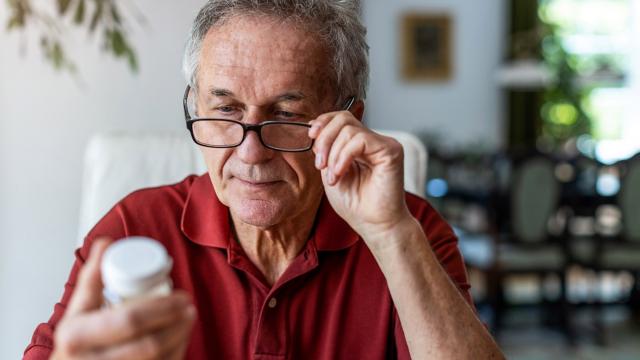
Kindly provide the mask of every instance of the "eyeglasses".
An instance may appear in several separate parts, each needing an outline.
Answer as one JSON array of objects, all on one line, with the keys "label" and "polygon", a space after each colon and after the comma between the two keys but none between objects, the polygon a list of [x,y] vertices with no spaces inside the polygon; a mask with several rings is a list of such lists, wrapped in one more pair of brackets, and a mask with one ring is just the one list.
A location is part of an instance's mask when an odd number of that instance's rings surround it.
[{"label": "eyeglasses", "polygon": [[[269,149],[286,152],[304,152],[312,148],[314,140],[308,136],[308,130],[312,125],[299,122],[270,120],[255,124],[246,124],[238,120],[215,118],[192,118],[189,112],[188,99],[191,88],[187,86],[183,99],[183,108],[187,127],[194,142],[201,146],[213,148],[230,148],[239,146],[247,136],[248,131],[256,131],[262,145]],[[343,110],[349,110],[355,101],[355,96],[351,96],[345,103]]]}]

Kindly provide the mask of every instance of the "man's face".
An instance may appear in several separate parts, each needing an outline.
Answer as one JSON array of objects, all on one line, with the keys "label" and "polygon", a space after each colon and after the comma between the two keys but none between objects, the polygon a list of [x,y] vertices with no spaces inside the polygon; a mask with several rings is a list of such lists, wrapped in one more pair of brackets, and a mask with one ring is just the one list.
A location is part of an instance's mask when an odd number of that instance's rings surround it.
[{"label": "man's face", "polygon": [[[199,117],[233,118],[248,124],[256,124],[266,120],[309,121],[321,114],[333,110],[334,93],[328,86],[328,56],[316,37],[289,24],[267,18],[237,17],[229,20],[223,26],[211,29],[203,41],[197,81],[197,108]],[[203,153],[214,188],[221,202],[229,207],[235,218],[252,225],[264,228],[273,226],[304,213],[314,212],[322,193],[322,184],[319,172],[314,167],[313,152],[289,153],[270,150],[262,145],[256,132],[249,132],[241,146],[229,149],[202,148]]]}]

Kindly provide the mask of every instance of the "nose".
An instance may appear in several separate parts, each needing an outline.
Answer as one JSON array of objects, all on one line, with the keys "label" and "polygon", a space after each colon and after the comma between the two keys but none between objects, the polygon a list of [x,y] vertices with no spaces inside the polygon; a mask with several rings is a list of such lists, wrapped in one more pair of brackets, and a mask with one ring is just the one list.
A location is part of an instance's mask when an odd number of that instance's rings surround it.
[{"label": "nose", "polygon": [[[259,135],[256,131],[247,131],[244,141],[236,148],[236,154],[241,161],[248,164],[257,164],[267,162],[273,158],[276,152],[264,146],[260,140]],[[247,121],[247,123],[254,124],[259,120],[255,119],[251,119],[251,121]]]}]

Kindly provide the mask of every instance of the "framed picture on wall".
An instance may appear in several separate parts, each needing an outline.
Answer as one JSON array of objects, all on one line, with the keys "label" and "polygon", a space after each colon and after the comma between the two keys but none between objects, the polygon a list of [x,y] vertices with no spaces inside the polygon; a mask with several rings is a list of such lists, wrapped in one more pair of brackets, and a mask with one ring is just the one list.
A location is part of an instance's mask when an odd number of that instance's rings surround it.
[{"label": "framed picture on wall", "polygon": [[401,41],[402,45],[402,76],[408,80],[433,80],[440,81],[450,79],[452,74],[451,17],[443,14],[409,13],[402,17]]}]

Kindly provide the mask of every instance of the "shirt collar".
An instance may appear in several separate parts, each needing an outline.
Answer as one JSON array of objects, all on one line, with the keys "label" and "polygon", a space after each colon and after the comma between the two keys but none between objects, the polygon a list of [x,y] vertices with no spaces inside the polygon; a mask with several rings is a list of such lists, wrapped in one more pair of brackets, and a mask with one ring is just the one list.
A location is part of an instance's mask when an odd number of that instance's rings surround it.
[{"label": "shirt collar", "polygon": [[[211,182],[209,175],[205,173],[194,180],[186,199],[182,213],[181,222],[181,230],[190,240],[199,245],[227,249],[231,238],[229,209],[219,201]],[[335,251],[350,247],[359,240],[359,236],[334,210],[325,196],[323,196],[316,218],[312,237],[319,251]]]}]

